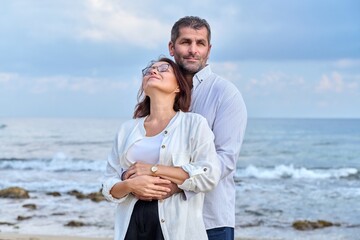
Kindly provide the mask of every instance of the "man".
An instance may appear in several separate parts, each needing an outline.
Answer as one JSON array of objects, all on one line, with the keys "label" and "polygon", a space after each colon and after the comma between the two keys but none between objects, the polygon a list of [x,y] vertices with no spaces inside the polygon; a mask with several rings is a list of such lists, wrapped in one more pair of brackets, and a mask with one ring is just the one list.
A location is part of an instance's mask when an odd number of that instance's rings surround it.
[{"label": "man", "polygon": [[206,64],[210,54],[211,46],[211,32],[210,27],[206,20],[191,16],[179,19],[174,25],[171,31],[171,40],[168,45],[170,54],[181,68],[187,79],[193,83],[191,109],[192,112],[198,113],[205,117],[215,136],[215,144],[218,156],[221,163],[221,179],[217,187],[212,191],[206,194],[203,214],[209,240],[222,239],[227,240],[234,239],[235,215],[235,196],[236,192],[235,183],[233,178],[236,171],[236,165],[244,135],[247,122],[247,113],[245,104],[241,95],[237,88],[230,82],[213,73],[210,66]]},{"label": "man", "polygon": [[[207,62],[210,54],[211,46],[210,42],[211,38],[211,32],[210,27],[206,20],[195,17],[185,17],[178,20],[174,25],[171,31],[171,40],[169,43],[169,52],[181,68],[188,81],[193,82],[192,97],[190,110],[205,117],[215,136],[215,144],[218,157],[221,163],[221,179],[214,190],[206,194],[203,210],[204,221],[209,240],[234,240],[235,215],[235,196],[236,192],[235,183],[233,178],[236,170],[236,165],[244,135],[247,121],[247,114],[246,107],[240,93],[236,87],[230,82],[213,73]],[[123,179],[127,179],[137,168],[136,164],[123,173]],[[166,198],[178,191],[176,184],[165,185],[172,191],[163,197]],[[146,197],[141,192],[134,195],[143,200],[159,199],[154,197]],[[157,192],[153,184],[147,187],[149,192]]]}]

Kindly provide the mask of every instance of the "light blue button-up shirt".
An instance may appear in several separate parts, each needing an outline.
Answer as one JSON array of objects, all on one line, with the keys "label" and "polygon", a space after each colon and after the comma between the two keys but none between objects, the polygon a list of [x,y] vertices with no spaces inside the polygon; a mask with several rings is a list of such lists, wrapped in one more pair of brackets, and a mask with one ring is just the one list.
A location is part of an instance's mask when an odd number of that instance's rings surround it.
[{"label": "light blue button-up shirt", "polygon": [[204,220],[206,229],[210,229],[220,227],[235,227],[235,198],[236,192],[234,178],[233,178],[236,171],[236,166],[244,136],[247,122],[247,110],[241,94],[235,85],[212,72],[210,66],[206,66],[193,77],[193,83],[191,111],[200,114],[205,117],[215,136],[215,145],[218,157],[221,163],[221,179],[215,189],[206,194],[204,206]]}]

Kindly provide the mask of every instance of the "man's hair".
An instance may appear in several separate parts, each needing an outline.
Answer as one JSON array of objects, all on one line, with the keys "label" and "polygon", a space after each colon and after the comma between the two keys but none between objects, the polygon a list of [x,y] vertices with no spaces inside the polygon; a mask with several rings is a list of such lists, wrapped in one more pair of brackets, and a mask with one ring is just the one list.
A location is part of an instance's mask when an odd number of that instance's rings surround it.
[{"label": "man's hair", "polygon": [[187,17],[180,18],[173,26],[171,32],[171,42],[175,43],[176,39],[178,38],[180,33],[179,32],[180,28],[185,27],[189,27],[198,30],[204,27],[207,29],[208,37],[208,42],[210,45],[211,35],[211,30],[210,26],[207,21],[196,16],[185,16]]},{"label": "man's hair", "polygon": [[[173,108],[176,112],[180,110],[184,112],[189,111],[191,100],[191,95],[192,83],[188,82],[184,75],[182,73],[179,67],[175,62],[168,58],[162,57],[157,60],[154,60],[149,63],[148,66],[152,66],[155,62],[165,62],[169,64],[172,68],[174,72],[175,77],[179,86],[180,92],[178,92],[175,98]],[[137,118],[144,117],[150,114],[150,98],[144,95],[143,85],[141,86],[138,94],[138,103],[135,107],[135,112],[134,110],[133,118]]]}]

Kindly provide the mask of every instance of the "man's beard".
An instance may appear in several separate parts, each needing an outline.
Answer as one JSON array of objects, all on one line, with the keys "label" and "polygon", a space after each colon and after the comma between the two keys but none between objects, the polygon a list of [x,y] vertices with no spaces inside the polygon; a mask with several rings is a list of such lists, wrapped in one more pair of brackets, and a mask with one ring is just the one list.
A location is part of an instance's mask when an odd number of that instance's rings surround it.
[{"label": "man's beard", "polygon": [[193,65],[195,64],[189,64],[184,61],[182,61],[180,65],[179,63],[179,66],[181,70],[184,74],[195,74],[202,69],[202,67],[200,63]]}]

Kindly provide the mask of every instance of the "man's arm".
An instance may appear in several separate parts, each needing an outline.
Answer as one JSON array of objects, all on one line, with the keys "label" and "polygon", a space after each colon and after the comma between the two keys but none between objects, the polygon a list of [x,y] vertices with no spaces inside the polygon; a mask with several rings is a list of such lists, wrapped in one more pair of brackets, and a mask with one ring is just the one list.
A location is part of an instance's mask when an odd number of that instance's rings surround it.
[{"label": "man's arm", "polygon": [[221,163],[221,179],[222,179],[230,174],[236,169],[236,165],[239,155],[244,136],[247,123],[247,112],[245,104],[241,95],[238,91],[232,96],[225,96],[227,97],[220,105],[216,114],[212,128],[212,130],[215,136],[215,145],[218,157]]}]

